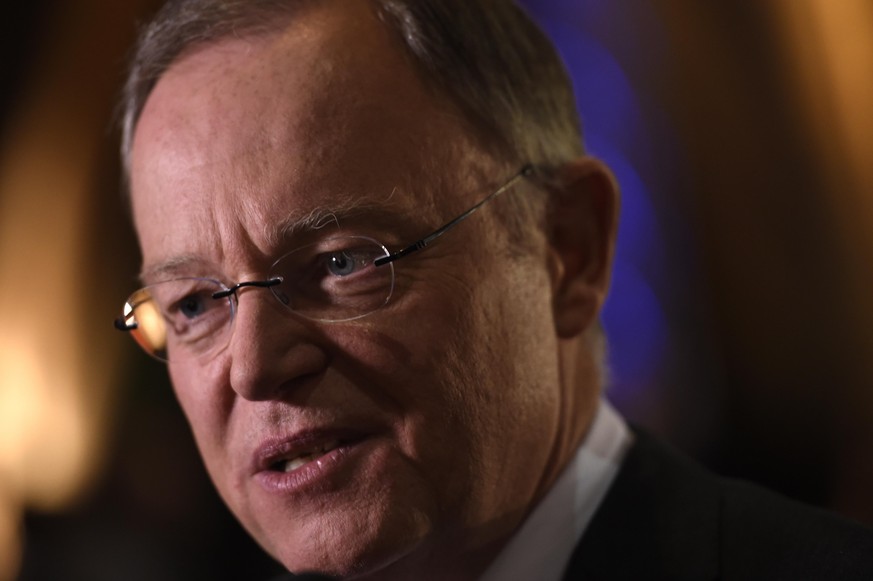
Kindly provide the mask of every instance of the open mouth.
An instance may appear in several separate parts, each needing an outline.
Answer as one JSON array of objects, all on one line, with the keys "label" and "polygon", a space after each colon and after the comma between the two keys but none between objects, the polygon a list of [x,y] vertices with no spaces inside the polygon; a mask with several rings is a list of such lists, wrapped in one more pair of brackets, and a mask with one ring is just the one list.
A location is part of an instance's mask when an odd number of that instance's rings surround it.
[{"label": "open mouth", "polygon": [[373,437],[373,432],[356,429],[305,429],[289,436],[266,441],[255,453],[253,475],[255,482],[269,494],[278,495],[286,500],[290,498],[304,499],[323,494],[329,490],[340,490],[353,480],[355,471],[360,469],[362,463],[371,461],[371,455],[378,450],[377,439]]},{"label": "open mouth", "polygon": [[283,457],[279,457],[269,465],[269,470],[276,472],[291,472],[309,463],[317,460],[332,451],[344,445],[344,442],[340,440],[332,440],[314,446],[305,450],[295,452]]}]

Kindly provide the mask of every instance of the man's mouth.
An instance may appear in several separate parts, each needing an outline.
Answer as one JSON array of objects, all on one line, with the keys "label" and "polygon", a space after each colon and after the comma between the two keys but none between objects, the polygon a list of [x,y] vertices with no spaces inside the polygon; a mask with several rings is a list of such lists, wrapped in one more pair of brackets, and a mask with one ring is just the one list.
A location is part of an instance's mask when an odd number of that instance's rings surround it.
[{"label": "man's mouth", "polygon": [[252,473],[256,482],[268,492],[285,496],[290,495],[305,498],[307,494],[322,494],[327,490],[338,490],[352,480],[352,472],[377,449],[379,440],[371,430],[357,428],[327,429],[301,430],[294,434],[264,441],[255,454]]},{"label": "man's mouth", "polygon": [[320,458],[333,450],[338,448],[344,444],[339,440],[331,440],[312,447],[306,450],[295,453],[286,457],[280,457],[270,464],[269,470],[279,472],[291,472],[307,464]]}]

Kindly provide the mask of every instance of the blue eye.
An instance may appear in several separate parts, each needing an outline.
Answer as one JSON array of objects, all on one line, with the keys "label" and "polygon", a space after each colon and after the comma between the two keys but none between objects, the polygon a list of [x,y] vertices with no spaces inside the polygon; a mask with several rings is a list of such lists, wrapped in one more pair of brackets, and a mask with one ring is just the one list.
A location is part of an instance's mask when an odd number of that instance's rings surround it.
[{"label": "blue eye", "polygon": [[356,268],[356,261],[354,256],[347,252],[337,252],[331,254],[328,258],[328,269],[331,274],[338,276],[347,276],[355,272]]}]

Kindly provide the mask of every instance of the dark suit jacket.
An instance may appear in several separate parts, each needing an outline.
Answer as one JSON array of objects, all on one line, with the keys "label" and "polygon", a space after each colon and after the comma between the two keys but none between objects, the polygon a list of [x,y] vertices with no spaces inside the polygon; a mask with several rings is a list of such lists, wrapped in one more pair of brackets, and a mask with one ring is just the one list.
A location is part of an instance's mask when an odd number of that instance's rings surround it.
[{"label": "dark suit jacket", "polygon": [[799,504],[747,483],[719,478],[646,434],[637,431],[635,441],[604,501],[597,511],[572,557],[564,581],[611,579],[646,580],[652,579],[677,580],[873,580],[873,531],[837,516]]},{"label": "dark suit jacket", "polygon": [[605,499],[597,511],[572,556],[563,581],[634,580],[724,580],[801,581],[806,580],[873,581],[873,531],[828,513],[789,500],[748,483],[720,478],[642,432],[636,432],[635,441]]}]

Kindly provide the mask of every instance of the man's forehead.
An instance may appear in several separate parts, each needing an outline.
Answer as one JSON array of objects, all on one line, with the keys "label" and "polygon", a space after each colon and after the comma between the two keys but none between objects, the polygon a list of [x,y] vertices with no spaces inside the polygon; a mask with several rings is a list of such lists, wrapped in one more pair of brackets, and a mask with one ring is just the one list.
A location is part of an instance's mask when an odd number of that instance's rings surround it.
[{"label": "man's forehead", "polygon": [[[367,90],[373,79],[392,66],[384,62],[393,55],[380,37],[384,32],[367,9],[368,3],[352,2],[342,9],[331,9],[328,2],[319,10],[301,11],[270,32],[225,38],[195,47],[176,60],[158,81],[146,103],[136,133],[134,145],[145,137],[154,139],[155,109],[159,111],[164,122],[157,127],[159,135],[168,135],[178,128],[185,134],[199,132],[219,136],[231,133],[234,141],[247,144],[247,149],[259,141],[267,144],[282,132],[284,123],[324,122],[329,116],[339,119],[343,114],[376,98],[385,98],[391,95]],[[358,24],[351,24],[352,12],[360,12]],[[372,66],[377,62],[385,63],[381,67]],[[366,76],[358,73],[367,68]],[[368,52],[371,58],[361,58]],[[393,76],[401,71],[391,70]]]},{"label": "man's forehead", "polygon": [[273,252],[284,239],[315,225],[346,222],[354,212],[373,220],[382,214],[368,209],[374,205],[393,210],[386,215],[415,214],[403,226],[419,225],[425,230],[466,204],[462,201],[447,208],[433,197],[447,192],[453,197],[474,192],[454,177],[450,188],[439,182],[464,172],[463,166],[476,162],[461,114],[426,88],[402,52],[402,45],[379,20],[369,2],[327,2],[321,8],[294,15],[284,27],[271,34],[221,40],[184,55],[168,69],[147,102],[134,137],[131,168],[131,188],[134,214],[146,267],[179,256],[211,253],[217,257],[234,239],[251,238],[263,253]]},{"label": "man's forehead", "polygon": [[399,170],[412,165],[435,140],[427,129],[446,125],[440,138],[448,135],[460,142],[464,119],[447,100],[436,97],[423,84],[402,51],[402,45],[378,18],[370,2],[318,2],[310,9],[296,14],[274,33],[221,40],[198,48],[182,57],[169,68],[148,99],[135,134],[133,150],[132,179],[135,191],[143,141],[161,144],[150,151],[164,156],[170,164],[181,159],[192,167],[199,164],[231,168],[239,155],[262,148],[281,148],[301,163],[300,171],[306,171],[306,166],[360,163],[360,149],[370,150],[370,158],[382,153],[382,160],[366,159],[366,164],[393,165]]}]

